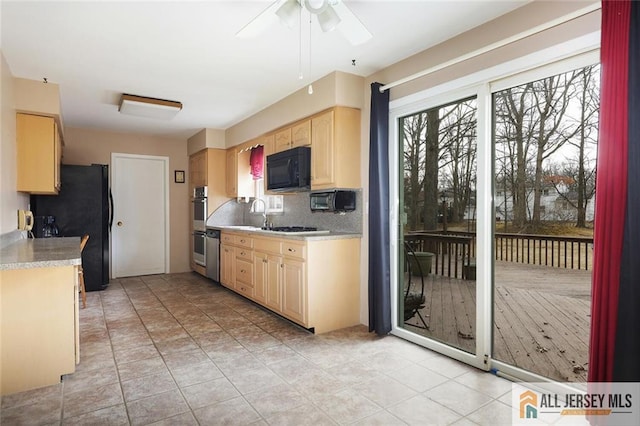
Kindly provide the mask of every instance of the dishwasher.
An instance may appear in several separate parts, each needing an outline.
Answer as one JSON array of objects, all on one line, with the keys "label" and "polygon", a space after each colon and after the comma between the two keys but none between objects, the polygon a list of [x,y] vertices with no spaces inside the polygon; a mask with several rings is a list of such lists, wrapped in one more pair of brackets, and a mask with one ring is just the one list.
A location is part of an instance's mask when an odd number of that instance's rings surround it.
[{"label": "dishwasher", "polygon": [[206,276],[214,281],[219,282],[220,278],[220,230],[214,229],[207,229],[205,234],[206,248]]}]

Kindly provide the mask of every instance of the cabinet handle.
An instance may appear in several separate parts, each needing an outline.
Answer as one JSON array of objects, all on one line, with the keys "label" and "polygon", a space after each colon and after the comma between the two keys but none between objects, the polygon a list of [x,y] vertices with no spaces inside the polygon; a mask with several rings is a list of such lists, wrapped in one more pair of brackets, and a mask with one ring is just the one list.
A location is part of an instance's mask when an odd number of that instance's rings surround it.
[{"label": "cabinet handle", "polygon": [[296,250],[291,248],[289,248],[288,251],[291,252],[296,252]]},{"label": "cabinet handle", "polygon": [[239,254],[241,254],[241,256],[245,256],[246,253],[243,251]]},{"label": "cabinet handle", "polygon": [[245,243],[245,240],[243,239],[239,240],[242,242],[240,243]]},{"label": "cabinet handle", "polygon": [[267,260],[265,259],[262,260],[263,263],[267,263]]},{"label": "cabinet handle", "polygon": [[240,272],[242,273],[245,273],[245,270],[243,269],[242,268]]},{"label": "cabinet handle", "polygon": [[280,264],[280,267],[283,268],[283,264]]}]

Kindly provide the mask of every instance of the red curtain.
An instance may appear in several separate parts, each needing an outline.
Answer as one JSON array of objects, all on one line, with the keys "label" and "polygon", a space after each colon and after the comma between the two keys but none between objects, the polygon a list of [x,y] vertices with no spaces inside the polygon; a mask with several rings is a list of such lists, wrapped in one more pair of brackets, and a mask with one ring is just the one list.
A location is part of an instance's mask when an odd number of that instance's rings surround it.
[{"label": "red curtain", "polygon": [[592,382],[608,382],[613,380],[613,375],[618,311],[620,272],[627,196],[628,119],[629,35],[631,2],[603,0],[602,5],[601,50],[601,96],[594,233],[594,265],[592,285],[592,295],[590,353],[588,380]]}]

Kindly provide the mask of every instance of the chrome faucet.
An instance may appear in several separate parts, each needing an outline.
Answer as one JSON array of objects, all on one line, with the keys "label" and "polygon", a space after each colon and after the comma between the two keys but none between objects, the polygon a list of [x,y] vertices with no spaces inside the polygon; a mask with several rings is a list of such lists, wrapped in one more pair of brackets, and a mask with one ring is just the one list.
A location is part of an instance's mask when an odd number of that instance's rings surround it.
[{"label": "chrome faucet", "polygon": [[268,224],[267,220],[266,207],[266,203],[264,199],[260,198],[255,198],[251,205],[251,210],[255,213],[257,213],[255,206],[258,201],[261,201],[263,205],[263,210],[262,214],[263,218],[263,223],[262,227],[267,229]]}]

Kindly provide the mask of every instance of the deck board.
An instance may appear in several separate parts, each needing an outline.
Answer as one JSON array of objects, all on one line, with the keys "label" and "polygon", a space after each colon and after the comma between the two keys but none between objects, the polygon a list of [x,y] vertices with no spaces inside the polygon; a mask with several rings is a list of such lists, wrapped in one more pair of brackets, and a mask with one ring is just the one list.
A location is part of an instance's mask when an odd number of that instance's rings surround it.
[{"label": "deck board", "polygon": [[[551,267],[496,262],[494,325],[494,358],[547,377],[561,381],[586,381],[587,376],[590,318],[590,273],[586,271],[569,271]],[[425,278],[426,307],[420,311],[429,325],[428,331],[410,325],[422,325],[416,315],[409,320],[407,329],[469,352],[475,352],[476,324],[475,281],[450,278],[431,274]],[[412,287],[419,290],[420,277],[412,277]]]}]

